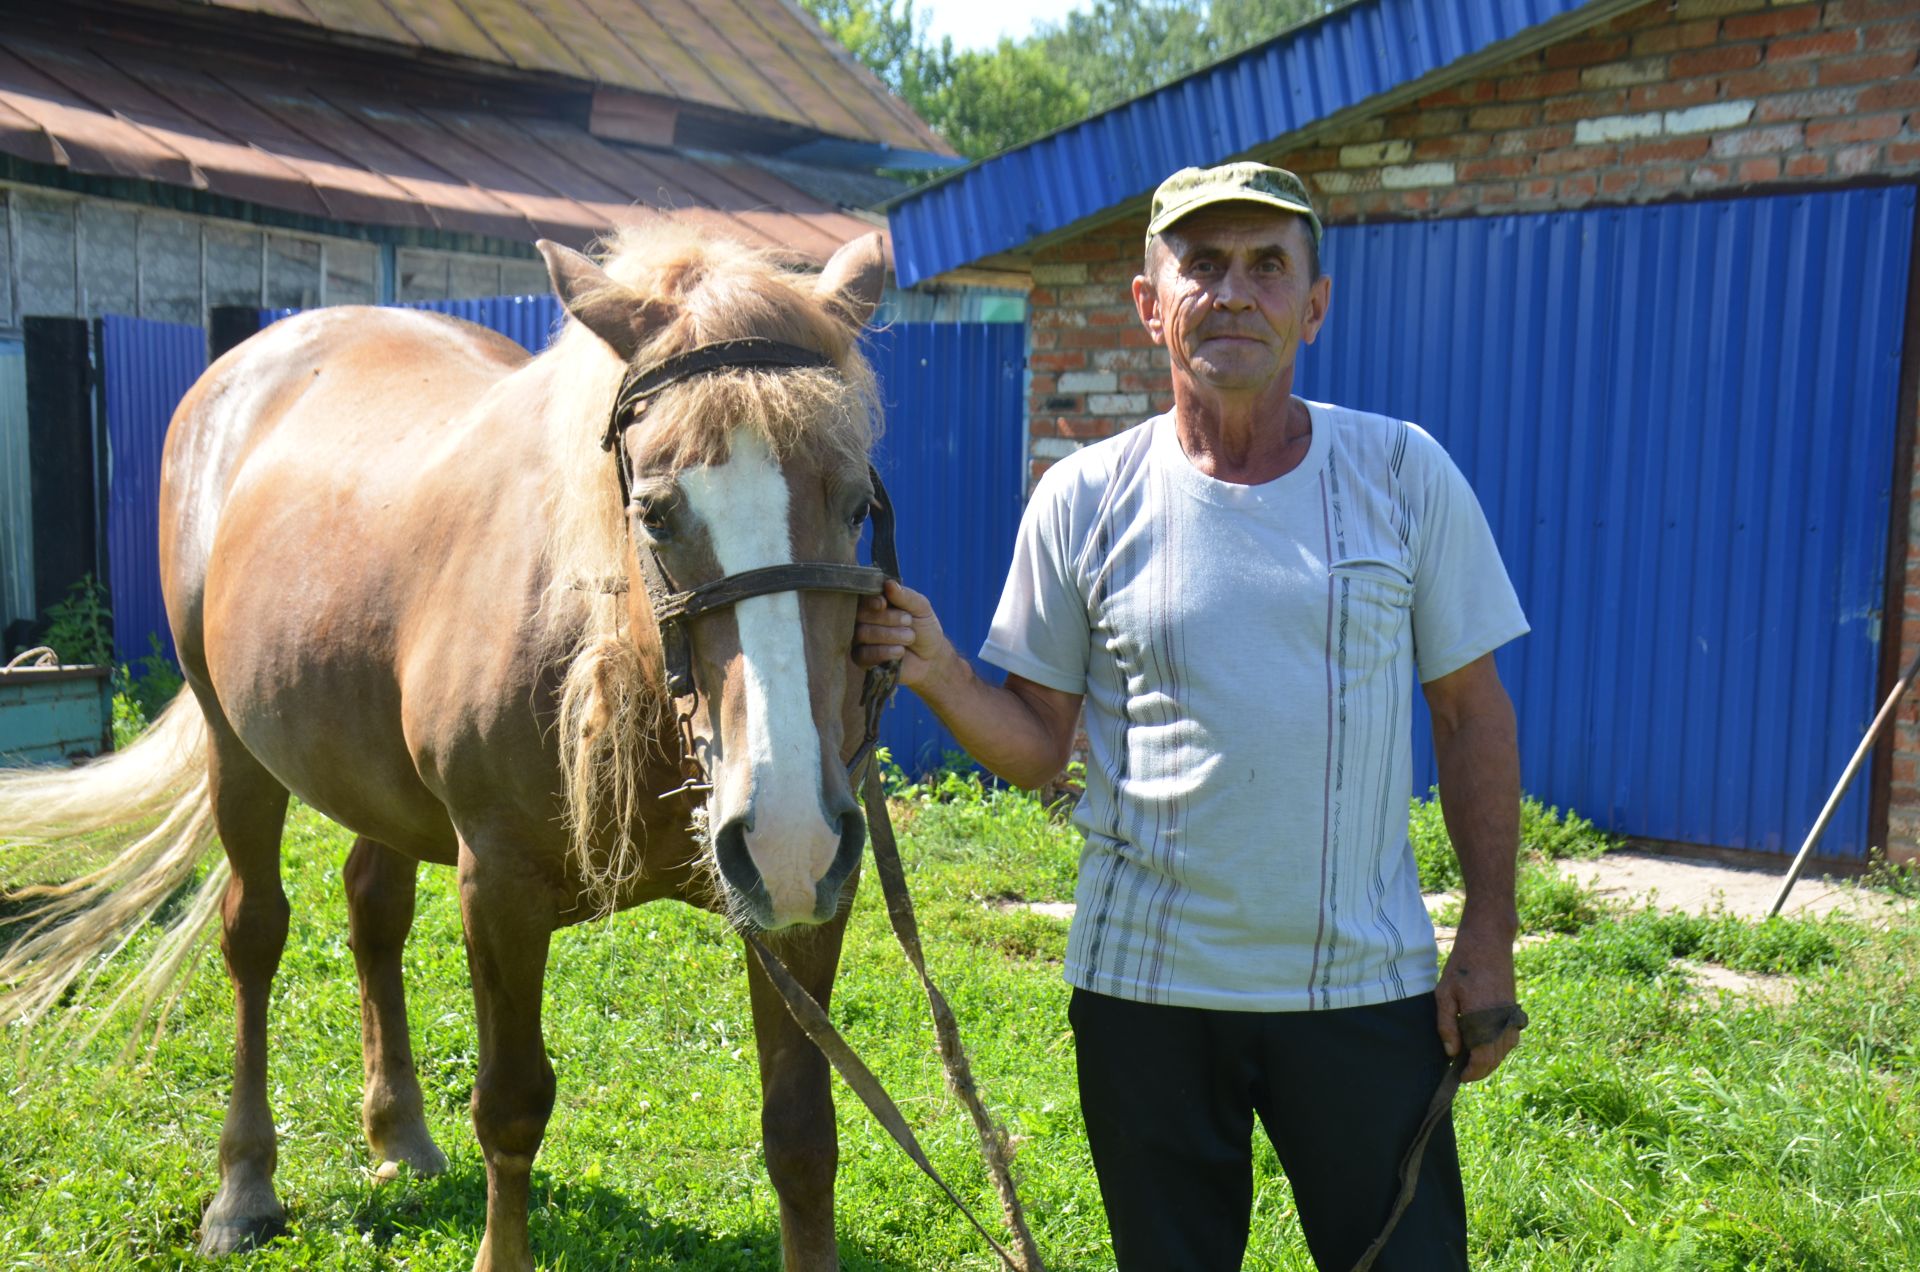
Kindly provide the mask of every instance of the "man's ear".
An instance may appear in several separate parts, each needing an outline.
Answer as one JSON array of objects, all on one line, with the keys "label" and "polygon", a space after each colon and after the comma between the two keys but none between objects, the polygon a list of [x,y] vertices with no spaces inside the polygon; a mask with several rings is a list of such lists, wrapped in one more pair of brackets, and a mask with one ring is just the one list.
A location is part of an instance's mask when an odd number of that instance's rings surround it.
[{"label": "man's ear", "polygon": [[1164,343],[1163,321],[1158,306],[1158,295],[1151,279],[1144,275],[1134,277],[1131,289],[1137,313],[1142,324],[1156,345]]},{"label": "man's ear", "polygon": [[582,253],[543,238],[535,244],[545,260],[552,288],[568,313],[615,351],[623,361],[631,362],[639,349],[671,320],[673,311],[666,305],[642,299],[610,277],[600,266]]},{"label": "man's ear", "polygon": [[1311,287],[1302,326],[1302,340],[1308,344],[1314,343],[1329,314],[1332,280],[1330,275],[1322,274]]}]

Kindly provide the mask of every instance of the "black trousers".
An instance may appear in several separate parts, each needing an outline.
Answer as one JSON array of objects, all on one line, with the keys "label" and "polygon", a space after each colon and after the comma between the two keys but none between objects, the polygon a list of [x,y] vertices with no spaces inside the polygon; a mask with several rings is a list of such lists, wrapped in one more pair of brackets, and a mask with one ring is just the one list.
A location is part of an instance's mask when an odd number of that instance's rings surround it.
[{"label": "black trousers", "polygon": [[[1398,1165],[1448,1061],[1436,1033],[1433,994],[1368,1007],[1301,1012],[1235,1012],[1145,1004],[1075,989],[1071,1003],[1082,1108],[1120,1272],[1231,1272],[1240,1268],[1248,1239],[1252,1196],[1251,1132],[1257,1114],[1289,1179],[1309,1249],[1322,1272],[1348,1272],[1383,1226],[1398,1190]],[[1437,1128],[1426,1153],[1415,1199],[1375,1266],[1378,1272],[1440,1272],[1467,1268],[1464,1193],[1451,1120]]]}]

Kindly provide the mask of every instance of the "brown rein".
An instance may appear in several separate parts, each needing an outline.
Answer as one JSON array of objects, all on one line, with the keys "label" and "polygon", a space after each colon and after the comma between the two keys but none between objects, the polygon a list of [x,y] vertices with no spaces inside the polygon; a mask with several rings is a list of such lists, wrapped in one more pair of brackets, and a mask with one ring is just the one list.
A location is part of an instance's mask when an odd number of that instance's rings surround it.
[{"label": "brown rein", "polygon": [[[754,932],[741,933],[801,1028],[902,1149],[962,1213],[1012,1272],[1045,1272],[1011,1177],[1007,1138],[980,1101],[951,1008],[930,977],[877,769],[871,764],[883,712],[897,684],[897,662],[868,668],[862,690],[863,737],[847,768],[863,790],[872,847],[891,926],[928,997],[939,1052],[950,1088],[967,1106],[1018,1253],[1009,1253],[933,1167],[891,1096],[833,1026],[828,1016]],[[877,471],[870,466],[873,567],[821,562],[790,563],[742,571],[689,590],[676,590],[652,546],[635,544],[650,606],[660,632],[667,688],[677,703],[684,766],[696,787],[712,786],[690,732],[696,692],[688,624],[703,614],[728,609],[747,599],[790,591],[826,591],[880,595],[887,580],[899,578],[893,506]],[[695,376],[736,369],[828,368],[833,362],[817,352],[766,340],[752,339],[705,345],[627,377],[602,442],[615,455],[622,497],[631,497],[631,480],[621,439],[661,389]]]}]

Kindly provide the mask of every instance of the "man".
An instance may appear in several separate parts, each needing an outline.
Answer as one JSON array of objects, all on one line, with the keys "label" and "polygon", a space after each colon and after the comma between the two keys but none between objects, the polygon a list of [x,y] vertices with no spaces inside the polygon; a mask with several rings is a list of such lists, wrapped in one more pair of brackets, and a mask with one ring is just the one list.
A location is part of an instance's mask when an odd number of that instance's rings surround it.
[{"label": "man", "polygon": [[[1397,1188],[1397,1165],[1459,1040],[1458,1014],[1512,1003],[1519,787],[1514,718],[1491,653],[1527,627],[1474,494],[1439,446],[1416,426],[1293,397],[1295,357],[1327,319],[1332,282],[1319,271],[1320,222],[1298,178],[1282,170],[1242,163],[1172,175],[1154,195],[1144,272],[1131,285],[1140,320],[1170,358],[1174,410],[1058,463],[1039,481],[1022,521],[1010,575],[982,657],[1009,673],[1001,687],[981,681],[947,641],[926,598],[902,586],[864,604],[857,659],[901,658],[901,675],[984,767],[1019,785],[1040,785],[1066,762],[1084,702],[1090,762],[1076,819],[1087,835],[1067,960],[1083,1113],[1122,1272],[1209,1272],[1240,1267],[1250,1226],[1252,1122],[1258,1116],[1290,1180],[1308,1244],[1321,1269],[1349,1269],[1385,1223]],[[1463,918],[1442,975],[1407,840],[1412,676],[1416,666],[1430,709],[1446,820],[1467,881]],[[1465,1268],[1465,1199],[1450,1125],[1430,1142],[1415,1199],[1375,1266],[1382,1270]],[[1516,1040],[1513,1033],[1472,1053],[1467,1081],[1490,1074]]]}]

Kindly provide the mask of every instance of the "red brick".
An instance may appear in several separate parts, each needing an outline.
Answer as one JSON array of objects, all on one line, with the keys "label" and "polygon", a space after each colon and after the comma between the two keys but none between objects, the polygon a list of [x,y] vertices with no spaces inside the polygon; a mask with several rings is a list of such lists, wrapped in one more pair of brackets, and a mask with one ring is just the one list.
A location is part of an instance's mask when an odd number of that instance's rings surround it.
[{"label": "red brick", "polygon": [[1877,20],[1910,16],[1912,12],[1912,0],[1838,0],[1828,6],[1826,25],[1833,26],[1843,23],[1871,22]]},{"label": "red brick", "polygon": [[1628,192],[1640,183],[1640,173],[1630,170],[1615,170],[1603,174],[1601,178],[1601,191],[1611,197]]},{"label": "red brick", "polygon": [[1530,200],[1542,200],[1551,196],[1555,189],[1555,182],[1551,179],[1535,178],[1524,183],[1521,187],[1522,196]]},{"label": "red brick", "polygon": [[1498,81],[1498,96],[1501,101],[1529,100],[1571,92],[1578,89],[1580,80],[1578,68],[1565,69],[1505,78]]},{"label": "red brick", "polygon": [[1029,335],[1030,349],[1035,351],[1055,349],[1059,343],[1057,330],[1030,323]]},{"label": "red brick", "polygon": [[1861,111],[1920,107],[1920,78],[1907,78],[1888,83],[1868,86],[1861,89],[1856,104]]},{"label": "red brick", "polygon": [[1710,46],[1717,42],[1718,19],[1707,18],[1688,22],[1673,23],[1647,30],[1634,36],[1631,45],[1631,52],[1634,56],[1667,53]]},{"label": "red brick", "polygon": [[1781,172],[1780,160],[1775,157],[1744,160],[1737,169],[1737,178],[1741,183],[1750,184],[1777,180]]},{"label": "red brick", "polygon": [[1116,308],[1089,312],[1089,324],[1098,327],[1118,327],[1130,325],[1138,321],[1137,311],[1129,308],[1125,309]]},{"label": "red brick", "polygon": [[1491,149],[1492,135],[1480,133],[1462,133],[1453,136],[1425,138],[1415,143],[1413,150],[1413,158],[1418,161],[1474,158],[1485,154]]},{"label": "red brick", "polygon": [[1398,200],[1402,210],[1418,213],[1427,211],[1431,208],[1433,200],[1432,190],[1423,189],[1400,191]]},{"label": "red brick", "polygon": [[1821,10],[1818,4],[1804,4],[1797,7],[1774,9],[1761,13],[1727,17],[1722,27],[1722,38],[1729,40],[1766,39],[1811,30],[1819,24]]},{"label": "red brick", "polygon": [[1574,40],[1551,46],[1544,52],[1545,65],[1550,69],[1588,66],[1624,58],[1630,50],[1630,42],[1624,38]]},{"label": "red brick", "polygon": [[1719,163],[1707,163],[1694,166],[1689,177],[1692,183],[1698,185],[1712,185],[1725,184],[1730,180],[1731,172],[1727,165]]},{"label": "red brick", "polygon": [[1824,177],[1828,171],[1828,163],[1825,156],[1811,153],[1803,153],[1789,157],[1785,171],[1787,176],[1797,178],[1813,178]]},{"label": "red brick", "polygon": [[1477,79],[1429,94],[1419,99],[1417,106],[1424,107],[1472,106],[1495,100],[1497,95],[1496,83],[1490,79]]},{"label": "red brick", "polygon": [[1675,79],[1697,75],[1710,75],[1745,69],[1758,65],[1761,59],[1761,46],[1748,45],[1717,46],[1696,51],[1676,53],[1671,60],[1670,73]]},{"label": "red brick", "polygon": [[[1046,258],[1050,263],[1073,263],[1098,261],[1114,259],[1123,249],[1118,242],[1102,238],[1077,240],[1053,249]],[[1144,223],[1141,227],[1141,237],[1144,238]]]},{"label": "red brick", "polygon": [[1036,372],[1058,372],[1084,369],[1087,365],[1087,356],[1084,351],[1072,350],[1030,354],[1028,360],[1030,368]]},{"label": "red brick", "polygon": [[1619,148],[1611,145],[1599,146],[1575,147],[1544,153],[1538,159],[1538,170],[1542,173],[1567,173],[1615,163]]},{"label": "red brick", "polygon": [[1084,417],[1075,419],[1061,418],[1056,423],[1056,435],[1079,440],[1099,439],[1112,435],[1115,430],[1111,420],[1103,417]]},{"label": "red brick", "polygon": [[1035,371],[1029,376],[1029,391],[1035,397],[1039,397],[1053,394],[1057,387],[1057,378],[1054,374]]},{"label": "red brick", "polygon": [[1479,187],[1476,200],[1479,205],[1488,206],[1500,206],[1514,202],[1517,196],[1517,187],[1510,183],[1495,183]]},{"label": "red brick", "polygon": [[1920,58],[1920,50],[1907,50],[1899,52],[1875,53],[1823,62],[1820,67],[1819,82],[1824,85],[1831,84],[1860,83],[1876,80],[1894,80],[1911,72]]},{"label": "red brick", "polygon": [[1629,145],[1623,149],[1620,160],[1623,165],[1634,166],[1677,160],[1696,160],[1706,156],[1711,146],[1711,139],[1705,135]]},{"label": "red brick", "polygon": [[1718,157],[1733,158],[1773,154],[1798,148],[1803,144],[1802,127],[1795,122],[1714,135],[1711,140],[1711,153]]},{"label": "red brick", "polygon": [[1561,123],[1621,113],[1626,109],[1626,96],[1622,89],[1576,96],[1561,97],[1544,103],[1543,116],[1547,123]]},{"label": "red brick", "polygon": [[1787,94],[1760,98],[1756,105],[1755,120],[1762,123],[1811,119],[1852,114],[1857,108],[1858,92],[1849,87]]},{"label": "red brick", "polygon": [[1327,199],[1322,211],[1323,221],[1330,223],[1343,223],[1352,221],[1357,215],[1357,200],[1350,195],[1338,195]]},{"label": "red brick", "polygon": [[1862,48],[1868,51],[1908,48],[1920,45],[1920,20],[1881,23],[1862,28]]},{"label": "red brick", "polygon": [[1592,199],[1597,192],[1597,180],[1591,173],[1584,173],[1563,178],[1559,186],[1559,194],[1565,202],[1584,202]]},{"label": "red brick", "polygon": [[1526,105],[1484,106],[1473,110],[1468,114],[1468,127],[1476,131],[1488,131],[1526,127],[1537,122],[1539,114],[1538,107]]},{"label": "red brick", "polygon": [[1920,142],[1896,142],[1887,146],[1886,159],[1890,167],[1906,167],[1920,165]]},{"label": "red brick", "polygon": [[1859,35],[1857,31],[1831,31],[1818,34],[1774,40],[1767,48],[1766,57],[1769,62],[1780,62],[1810,58],[1823,58],[1839,56],[1856,52],[1859,46]]},{"label": "red brick", "polygon": [[1728,74],[1722,81],[1724,96],[1730,99],[1748,98],[1807,88],[1814,83],[1816,63],[1803,61],[1780,64],[1771,63],[1753,70]]},{"label": "red brick", "polygon": [[1554,126],[1512,131],[1500,135],[1494,139],[1493,153],[1500,155],[1526,154],[1568,146],[1573,143],[1574,129],[1566,124]]},{"label": "red brick", "polygon": [[1879,114],[1853,117],[1839,121],[1809,124],[1805,129],[1806,145],[1820,147],[1866,141],[1884,140],[1897,134],[1902,130],[1903,118],[1900,114]]},{"label": "red brick", "polygon": [[1881,147],[1874,145],[1844,147],[1833,155],[1833,166],[1835,174],[1842,177],[1865,175],[1877,171],[1880,165]]},{"label": "red brick", "polygon": [[1339,149],[1330,147],[1305,150],[1287,157],[1279,166],[1298,173],[1311,173],[1333,169],[1339,166]]},{"label": "red brick", "polygon": [[1677,109],[1719,100],[1721,94],[1718,80],[1710,78],[1692,78],[1664,83],[1636,86],[1629,91],[1628,106],[1630,110]]},{"label": "red brick", "polygon": [[1475,160],[1458,166],[1455,174],[1460,181],[1479,181],[1496,178],[1517,178],[1527,175],[1533,170],[1534,162],[1530,156],[1510,156]]}]

